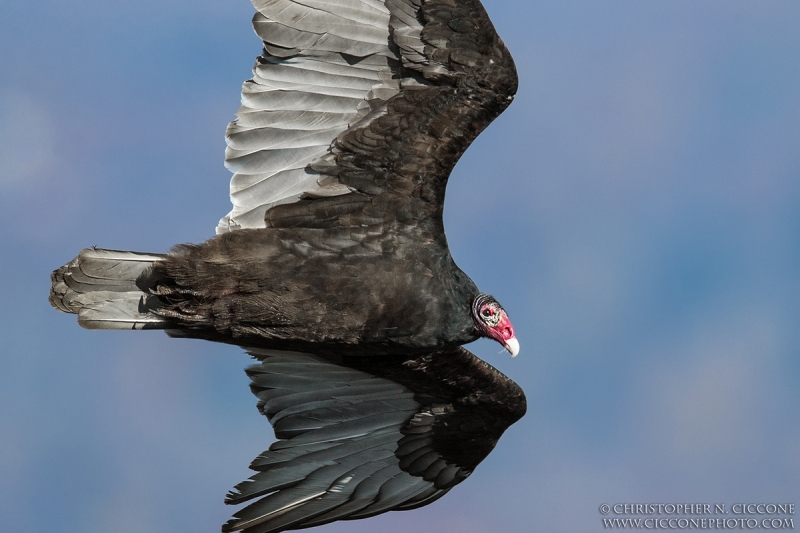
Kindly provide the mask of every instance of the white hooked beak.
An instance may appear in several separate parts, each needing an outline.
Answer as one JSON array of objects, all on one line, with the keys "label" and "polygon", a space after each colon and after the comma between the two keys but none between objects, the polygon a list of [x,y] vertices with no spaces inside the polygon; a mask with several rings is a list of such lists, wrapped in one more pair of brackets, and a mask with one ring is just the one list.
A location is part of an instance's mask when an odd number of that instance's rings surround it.
[{"label": "white hooked beak", "polygon": [[520,346],[518,340],[514,337],[512,337],[505,342],[505,347],[511,355],[513,359],[515,357],[519,354]]}]

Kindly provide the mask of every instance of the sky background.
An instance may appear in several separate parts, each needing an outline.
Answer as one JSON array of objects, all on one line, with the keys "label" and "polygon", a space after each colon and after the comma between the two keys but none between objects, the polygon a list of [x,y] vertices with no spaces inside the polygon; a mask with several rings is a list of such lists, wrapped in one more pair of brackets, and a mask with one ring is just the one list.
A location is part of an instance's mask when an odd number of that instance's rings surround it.
[{"label": "sky background", "polygon": [[[585,0],[486,0],[487,9],[517,62],[521,83],[515,103],[475,142],[454,171],[447,194],[446,227],[454,258],[485,292],[493,293],[509,311],[521,342],[522,354],[512,361],[495,343],[480,341],[469,348],[517,381],[527,393],[529,410],[469,479],[437,503],[419,510],[324,526],[318,532],[586,532],[603,530],[598,507],[604,503],[800,503],[800,3],[795,0]],[[272,442],[271,428],[258,413],[243,370],[251,360],[236,347],[167,338],[162,332],[101,332],[81,330],[72,316],[56,313],[48,304],[49,273],[88,246],[163,252],[174,244],[211,238],[218,219],[229,211],[227,171],[223,168],[224,130],[237,109],[240,88],[261,48],[249,25],[253,10],[246,0],[4,0],[0,8],[0,191],[0,290],[0,523],[5,531],[74,533],[215,532],[235,509],[223,504],[225,492],[250,474],[246,465]]]}]

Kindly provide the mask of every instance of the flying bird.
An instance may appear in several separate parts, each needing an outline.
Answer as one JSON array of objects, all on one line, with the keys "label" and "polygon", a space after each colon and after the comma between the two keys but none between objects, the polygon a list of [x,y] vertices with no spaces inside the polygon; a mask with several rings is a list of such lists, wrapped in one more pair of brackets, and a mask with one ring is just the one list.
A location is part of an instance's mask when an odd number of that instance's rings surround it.
[{"label": "flying bird", "polygon": [[227,131],[226,167],[234,173],[229,187],[233,208],[217,225],[216,236],[199,245],[178,245],[165,255],[88,248],[52,274],[51,304],[60,311],[77,314],[79,325],[91,329],[164,329],[170,336],[199,338],[243,346],[258,362],[247,369],[260,412],[268,418],[278,440],[250,464],[255,474],[228,493],[226,504],[250,503],[222,527],[223,531],[276,532],[428,505],[465,479],[491,451],[504,431],[526,413],[525,395],[515,383],[461,346],[482,337],[494,339],[515,356],[520,347],[507,313],[497,300],[481,291],[455,263],[448,249],[442,218],[446,184],[453,167],[475,137],[511,103],[518,85],[514,62],[478,0],[255,0],[254,29],[264,48],[242,90],[242,105]]}]

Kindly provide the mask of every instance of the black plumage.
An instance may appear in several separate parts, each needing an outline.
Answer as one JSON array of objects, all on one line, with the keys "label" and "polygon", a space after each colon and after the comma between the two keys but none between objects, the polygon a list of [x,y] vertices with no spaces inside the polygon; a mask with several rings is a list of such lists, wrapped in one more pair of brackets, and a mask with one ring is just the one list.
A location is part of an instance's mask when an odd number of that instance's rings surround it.
[{"label": "black plumage", "polygon": [[256,533],[320,525],[334,520],[361,518],[395,509],[409,509],[430,503],[468,476],[493,448],[504,430],[525,413],[525,397],[517,385],[460,346],[483,336],[497,340],[516,356],[519,345],[505,310],[491,297],[482,293],[449,255],[442,219],[446,182],[455,164],[474,138],[509,105],[518,86],[514,63],[478,0],[255,0],[254,28],[265,44],[251,80],[244,84],[238,118],[228,127],[226,164],[234,173],[231,185],[232,212],[220,221],[217,236],[199,245],[179,245],[166,255],[89,249],[53,273],[50,301],[59,310],[77,314],[81,326],[97,329],[165,329],[172,336],[201,338],[244,346],[260,363],[248,369],[259,410],[269,419],[279,440],[251,464],[257,473],[228,494],[227,503],[254,502],[238,512],[222,530]]}]

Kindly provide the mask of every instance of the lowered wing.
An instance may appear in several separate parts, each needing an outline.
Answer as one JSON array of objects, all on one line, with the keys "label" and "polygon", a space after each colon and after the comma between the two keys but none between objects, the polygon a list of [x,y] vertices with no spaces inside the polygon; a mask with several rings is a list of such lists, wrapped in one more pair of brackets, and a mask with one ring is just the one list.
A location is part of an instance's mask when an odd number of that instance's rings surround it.
[{"label": "lowered wing", "polygon": [[364,518],[392,510],[412,509],[433,502],[466,478],[491,450],[504,431],[524,414],[526,405],[522,389],[502,374],[461,347],[420,356],[376,358],[366,357],[325,357],[303,353],[256,349],[248,351],[261,362],[248,369],[253,393],[259,398],[258,409],[269,419],[279,440],[250,464],[257,473],[235,487],[226,500],[230,505],[256,500],[235,514],[222,530],[264,533],[315,526],[338,520]]}]

